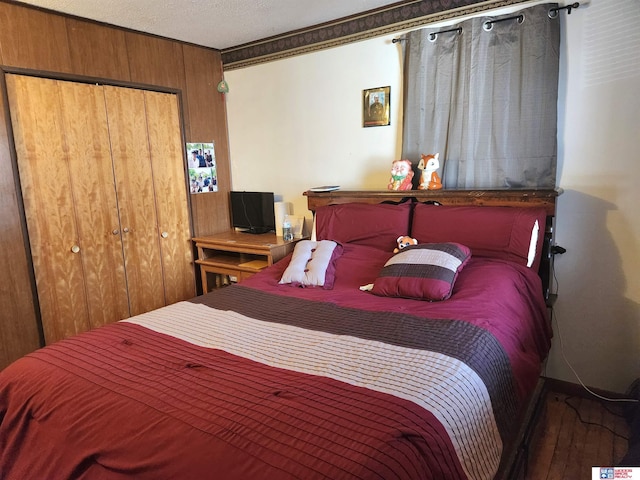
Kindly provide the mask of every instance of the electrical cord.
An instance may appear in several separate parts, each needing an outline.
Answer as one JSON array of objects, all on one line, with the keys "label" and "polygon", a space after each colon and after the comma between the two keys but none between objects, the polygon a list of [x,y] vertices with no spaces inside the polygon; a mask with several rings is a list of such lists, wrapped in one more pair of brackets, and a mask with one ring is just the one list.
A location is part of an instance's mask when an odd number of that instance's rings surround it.
[{"label": "electrical cord", "polygon": [[[558,320],[553,307],[551,307],[551,320],[553,324],[554,317],[556,319],[555,323],[560,343],[561,354],[565,362],[572,372],[582,387],[590,394],[602,400],[612,402],[618,402],[639,403],[640,400],[629,398],[611,398],[603,396],[593,391],[588,387],[584,383],[576,371],[567,358],[564,348],[564,343],[560,326],[560,322]],[[554,265],[552,264],[552,273],[555,284],[555,293],[557,296],[559,289],[559,283],[557,279]]]},{"label": "electrical cord", "polygon": [[[625,440],[625,441],[629,441],[629,437],[618,433],[609,427],[605,425],[599,423],[588,421],[582,418],[581,414],[577,407],[569,402],[574,397],[567,397],[564,399],[564,403],[573,410],[576,414],[581,423],[588,425],[597,426],[607,430],[615,436]],[[605,408],[609,413],[618,416],[623,416],[619,414]]]}]

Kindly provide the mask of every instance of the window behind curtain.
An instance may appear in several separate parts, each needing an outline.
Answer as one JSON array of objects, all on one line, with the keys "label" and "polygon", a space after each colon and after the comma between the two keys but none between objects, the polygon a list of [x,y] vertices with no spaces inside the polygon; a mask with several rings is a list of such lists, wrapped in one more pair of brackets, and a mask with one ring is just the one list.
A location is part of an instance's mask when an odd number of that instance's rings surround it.
[{"label": "window behind curtain", "polygon": [[[438,34],[433,42],[429,39],[434,29],[423,29],[411,32],[406,37],[404,68],[405,82],[403,150],[402,156],[417,164],[421,154],[440,153],[441,174],[445,188],[555,188],[557,148],[557,104],[560,28],[559,16],[550,19],[549,10],[558,4],[542,4],[502,16],[473,18],[441,30],[461,28],[461,34],[456,31]],[[489,31],[485,26],[487,21],[493,21]],[[506,18],[521,16],[524,20]]]}]

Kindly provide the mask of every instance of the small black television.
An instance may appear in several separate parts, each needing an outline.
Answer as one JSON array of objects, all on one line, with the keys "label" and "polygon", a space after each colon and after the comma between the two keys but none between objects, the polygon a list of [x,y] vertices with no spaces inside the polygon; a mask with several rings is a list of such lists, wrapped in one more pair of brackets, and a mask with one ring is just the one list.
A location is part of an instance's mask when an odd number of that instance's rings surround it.
[{"label": "small black television", "polygon": [[232,226],[240,230],[248,233],[259,234],[275,231],[274,192],[262,192],[230,191],[230,202],[232,221]]}]

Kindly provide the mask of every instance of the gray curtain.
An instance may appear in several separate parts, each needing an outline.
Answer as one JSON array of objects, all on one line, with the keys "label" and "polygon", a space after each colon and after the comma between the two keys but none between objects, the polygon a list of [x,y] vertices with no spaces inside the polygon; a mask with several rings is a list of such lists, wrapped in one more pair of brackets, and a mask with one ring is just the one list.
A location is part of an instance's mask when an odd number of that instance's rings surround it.
[{"label": "gray curtain", "polygon": [[[558,4],[541,4],[506,15],[491,17],[477,17],[440,29],[434,40],[429,37],[439,30],[425,29],[410,32],[405,39],[404,72],[404,116],[402,156],[417,165],[421,154],[440,153],[440,174],[445,188],[554,188],[556,179],[557,140],[557,105],[560,29],[558,14],[550,18],[549,10]],[[443,32],[458,27],[460,31]],[[489,28],[486,21],[494,21]]]}]

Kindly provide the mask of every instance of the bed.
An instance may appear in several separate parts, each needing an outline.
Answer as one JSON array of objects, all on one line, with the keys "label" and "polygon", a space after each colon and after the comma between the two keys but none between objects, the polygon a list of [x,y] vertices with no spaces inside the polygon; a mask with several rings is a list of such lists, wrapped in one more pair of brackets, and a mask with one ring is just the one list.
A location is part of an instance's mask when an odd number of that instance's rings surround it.
[{"label": "bed", "polygon": [[[541,364],[548,353],[551,336],[540,272],[553,193],[541,199],[525,195],[518,206],[458,204],[440,205],[422,195],[399,199],[363,192],[344,201],[321,194],[309,194],[309,207],[315,211],[315,238],[299,242],[293,254],[241,283],[67,339],[27,355],[0,372],[0,479],[63,478],[377,479],[487,479],[511,476],[512,453],[538,383]],[[420,243],[393,253],[399,235],[415,236]]]}]

